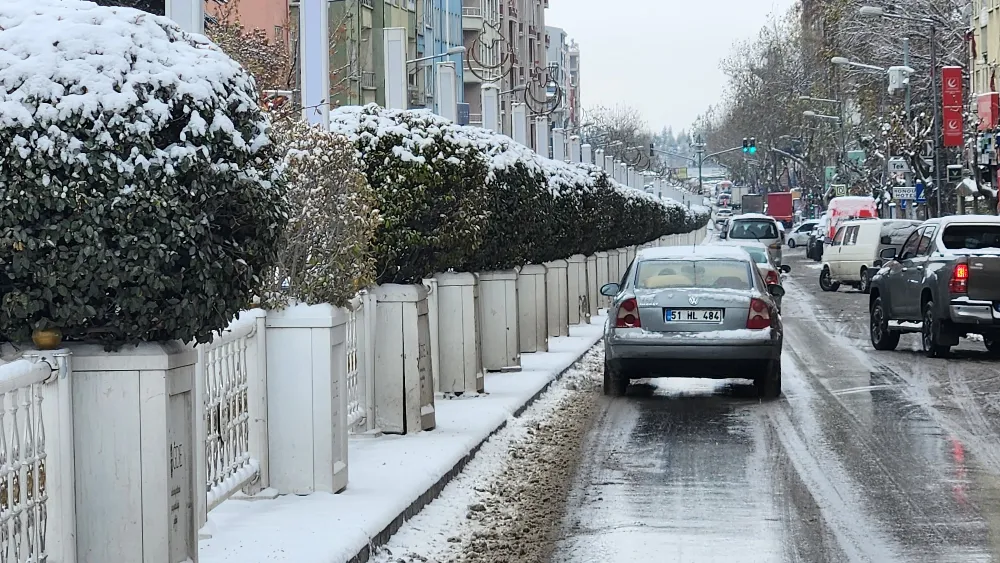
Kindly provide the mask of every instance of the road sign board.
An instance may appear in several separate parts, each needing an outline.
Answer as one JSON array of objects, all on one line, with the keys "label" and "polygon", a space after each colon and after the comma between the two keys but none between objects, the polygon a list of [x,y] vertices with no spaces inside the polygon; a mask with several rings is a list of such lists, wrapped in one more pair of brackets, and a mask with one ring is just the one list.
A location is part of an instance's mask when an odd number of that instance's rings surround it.
[{"label": "road sign board", "polygon": [[900,207],[902,210],[906,210],[907,206],[907,199],[906,201],[905,199],[900,201]]},{"label": "road sign board", "polygon": [[836,184],[831,186],[835,193],[836,197],[843,197],[847,195],[847,186],[842,184]]},{"label": "road sign board", "polygon": [[895,200],[916,200],[916,188],[911,186],[898,186],[892,188],[892,195]]},{"label": "road sign board", "polygon": [[894,157],[891,157],[888,162],[889,170],[891,172],[900,172],[905,173],[910,171],[910,168],[905,158],[898,156]]},{"label": "road sign board", "polygon": [[925,203],[926,199],[924,196],[924,186],[921,181],[916,182],[914,187],[915,189],[915,201],[918,203]]}]

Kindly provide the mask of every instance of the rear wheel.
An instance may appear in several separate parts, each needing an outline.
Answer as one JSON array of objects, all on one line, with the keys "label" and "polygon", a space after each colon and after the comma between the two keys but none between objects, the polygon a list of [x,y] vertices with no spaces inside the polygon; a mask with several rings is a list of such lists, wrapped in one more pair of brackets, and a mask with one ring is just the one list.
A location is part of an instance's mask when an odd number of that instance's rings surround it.
[{"label": "rear wheel", "polygon": [[990,354],[994,356],[1000,356],[1000,339],[997,338],[997,335],[984,335],[983,338],[985,347]]},{"label": "rear wheel", "polygon": [[790,249],[794,249],[796,247],[796,243],[794,238],[790,238],[787,243],[787,244]]},{"label": "rear wheel", "polygon": [[859,288],[862,293],[866,294],[870,294],[870,282],[871,284],[870,273],[867,268],[863,268],[861,272],[861,279]]},{"label": "rear wheel", "polygon": [[941,322],[935,318],[934,305],[934,301],[927,301],[923,307],[923,325],[921,331],[921,337],[923,350],[927,357],[934,358],[939,358],[947,356],[951,346],[940,344],[941,328]]},{"label": "rear wheel", "polygon": [[840,283],[832,280],[832,276],[828,267],[824,267],[820,275],[819,281],[821,289],[828,292],[834,292],[839,289]]},{"label": "rear wheel", "polygon": [[603,389],[604,395],[614,397],[625,396],[629,381],[621,372],[620,368],[613,366],[607,362],[604,363],[604,376]]},{"label": "rear wheel", "polygon": [[877,297],[871,307],[870,312],[870,336],[873,347],[877,350],[884,351],[890,351],[895,350],[898,345],[900,338],[899,332],[889,330],[888,323],[888,316],[882,301],[881,297]]},{"label": "rear wheel", "polygon": [[763,399],[775,399],[779,397],[781,393],[781,360],[780,358],[769,361],[762,376],[754,380],[754,386],[759,397]]}]

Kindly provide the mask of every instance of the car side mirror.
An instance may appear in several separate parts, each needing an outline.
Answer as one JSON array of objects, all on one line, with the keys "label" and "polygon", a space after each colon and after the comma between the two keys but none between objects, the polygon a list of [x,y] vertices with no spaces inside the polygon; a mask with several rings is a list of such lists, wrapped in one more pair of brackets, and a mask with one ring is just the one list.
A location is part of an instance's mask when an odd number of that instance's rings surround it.
[{"label": "car side mirror", "polygon": [[721,233],[720,231],[719,238],[722,240],[726,240],[727,238],[727,233],[726,231],[722,231]]},{"label": "car side mirror", "polygon": [[791,269],[789,265],[783,264],[780,267],[781,272],[787,274],[791,272]]},{"label": "car side mirror", "polygon": [[608,297],[614,297],[620,292],[620,288],[619,284],[615,283],[608,283],[601,287],[600,291],[601,295]]},{"label": "car side mirror", "polygon": [[771,296],[776,297],[782,297],[785,295],[785,291],[783,287],[779,285],[775,284],[770,284],[772,285],[768,285],[768,291]]},{"label": "car side mirror", "polygon": [[894,247],[889,247],[891,248],[886,248],[879,252],[879,257],[883,260],[888,261],[895,260],[897,251]]},{"label": "car side mirror", "polygon": [[880,243],[883,245],[890,245],[892,244],[892,240],[890,236],[886,235],[887,236],[882,236],[880,239]]}]

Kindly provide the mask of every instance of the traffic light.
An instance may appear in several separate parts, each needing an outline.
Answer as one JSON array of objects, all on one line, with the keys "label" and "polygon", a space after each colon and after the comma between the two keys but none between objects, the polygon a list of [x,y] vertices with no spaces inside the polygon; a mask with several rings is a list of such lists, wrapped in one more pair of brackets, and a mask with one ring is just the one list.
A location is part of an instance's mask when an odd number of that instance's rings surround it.
[{"label": "traffic light", "polygon": [[656,155],[654,155],[655,147],[654,143],[650,143],[649,146],[649,157],[652,157]]},{"label": "traffic light", "polygon": [[749,150],[750,146],[748,138],[744,138],[743,141],[742,146],[742,150],[745,154],[749,153]]},{"label": "traffic light", "polygon": [[752,137],[749,140],[749,154],[756,154],[757,150],[756,143],[756,139]]}]

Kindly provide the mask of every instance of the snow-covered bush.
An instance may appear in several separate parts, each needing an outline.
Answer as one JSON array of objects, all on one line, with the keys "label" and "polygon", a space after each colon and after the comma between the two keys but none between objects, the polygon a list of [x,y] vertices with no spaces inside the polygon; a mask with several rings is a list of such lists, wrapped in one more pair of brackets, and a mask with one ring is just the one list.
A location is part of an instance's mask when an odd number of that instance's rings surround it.
[{"label": "snow-covered bush", "polygon": [[[448,269],[471,271],[499,270],[648,242],[660,236],[693,230],[707,223],[707,214],[694,213],[679,204],[665,202],[643,192],[620,186],[596,166],[558,162],[545,158],[509,138],[484,129],[457,125],[426,110],[400,111],[371,106],[339,108],[331,112],[332,129],[353,139],[365,166],[368,180],[376,192],[385,221],[376,236],[379,282],[408,282]],[[453,193],[452,199],[436,196],[438,192]],[[432,241],[437,252],[427,252]],[[456,238],[462,232],[470,233],[469,237]],[[445,186],[449,178],[461,179]]]},{"label": "snow-covered bush", "polygon": [[0,4],[0,295],[0,331],[10,340],[26,340],[34,328],[60,327],[67,338],[103,341],[109,345],[174,339],[206,341],[249,301],[265,273],[273,270],[277,242],[286,222],[284,190],[266,116],[261,113],[253,80],[231,59],[201,37],[185,34],[170,20],[127,8],[106,8],[78,0],[3,0]]},{"label": "snow-covered bush", "polygon": [[362,168],[375,195],[376,204],[382,219],[375,235],[374,250],[378,283],[414,283],[432,273],[458,268],[467,262],[482,240],[482,224],[486,218],[485,213],[487,165],[477,149],[465,139],[445,134],[439,118],[426,111],[386,110],[373,105],[351,111],[337,110],[330,113],[333,132],[348,135],[358,149]]},{"label": "snow-covered bush", "polygon": [[327,302],[342,307],[361,289],[375,283],[375,268],[372,247],[380,216],[375,208],[375,196],[356,160],[354,147],[346,138],[312,126],[298,119],[278,116],[274,119],[274,142],[285,155],[284,175],[287,182],[290,207],[288,225],[279,244],[277,274],[268,279],[274,282],[266,291],[265,304],[272,307],[282,307],[289,297],[311,304]]}]

